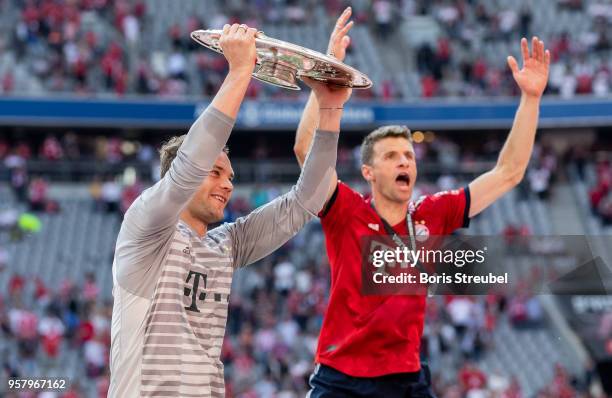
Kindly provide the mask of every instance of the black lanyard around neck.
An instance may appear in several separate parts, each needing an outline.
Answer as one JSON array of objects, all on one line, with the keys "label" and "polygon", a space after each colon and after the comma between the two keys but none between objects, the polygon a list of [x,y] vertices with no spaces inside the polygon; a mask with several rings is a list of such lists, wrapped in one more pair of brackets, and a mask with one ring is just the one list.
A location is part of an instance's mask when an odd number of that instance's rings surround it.
[{"label": "black lanyard around neck", "polygon": [[[374,201],[372,199],[370,203],[372,208],[380,219],[386,232],[393,240],[398,246],[402,247],[406,247],[406,245],[403,241],[397,234],[390,224],[378,213],[374,205]],[[417,249],[414,225],[412,221],[412,217],[409,208],[406,213],[406,224],[409,235],[411,247],[407,247],[415,253]]]},{"label": "black lanyard around neck", "polygon": [[[416,235],[409,207],[406,213],[406,223],[412,248],[406,246],[403,240],[398,235],[389,223],[379,214],[374,205],[374,202],[372,198],[370,205],[381,221],[386,232],[398,246],[403,248],[406,247],[416,255],[417,251],[416,240]],[[433,284],[428,284],[427,292],[429,297],[434,296],[437,284]],[[422,272],[429,274],[422,265],[420,261],[417,260],[416,267]]]}]

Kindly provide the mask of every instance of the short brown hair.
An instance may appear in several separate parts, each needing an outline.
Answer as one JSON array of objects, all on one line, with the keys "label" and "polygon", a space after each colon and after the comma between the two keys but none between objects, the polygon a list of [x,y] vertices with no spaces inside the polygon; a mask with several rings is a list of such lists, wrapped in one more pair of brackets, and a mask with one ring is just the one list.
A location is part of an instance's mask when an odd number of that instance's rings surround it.
[{"label": "short brown hair", "polygon": [[389,125],[380,127],[369,133],[364,139],[361,145],[361,160],[362,164],[371,165],[373,157],[373,150],[375,143],[385,138],[394,137],[406,138],[412,144],[412,138],[411,131],[406,126],[394,125]]},{"label": "short brown hair", "polygon": [[[184,140],[186,136],[186,134],[179,136],[175,136],[169,139],[167,142],[163,143],[159,151],[160,153],[160,176],[163,178],[168,171],[171,165],[172,161],[176,158],[178,151]],[[229,155],[229,149],[227,145],[223,147],[223,152]]]}]

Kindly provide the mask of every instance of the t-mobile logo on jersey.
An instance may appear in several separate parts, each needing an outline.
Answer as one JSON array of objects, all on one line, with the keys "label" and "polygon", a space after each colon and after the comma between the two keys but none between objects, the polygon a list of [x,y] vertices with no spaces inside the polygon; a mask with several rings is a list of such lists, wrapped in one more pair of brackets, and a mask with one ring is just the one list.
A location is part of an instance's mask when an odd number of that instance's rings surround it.
[{"label": "t-mobile logo on jersey", "polygon": [[196,300],[204,301],[206,297],[206,291],[201,291],[198,296],[198,288],[200,284],[200,280],[202,279],[204,284],[203,288],[206,289],[207,281],[207,276],[208,275],[193,271],[189,271],[186,281],[189,285],[193,275],[192,287],[184,287],[184,296],[189,297],[191,294],[191,305],[187,307],[183,307],[187,310],[196,312],[200,312],[196,304]]}]

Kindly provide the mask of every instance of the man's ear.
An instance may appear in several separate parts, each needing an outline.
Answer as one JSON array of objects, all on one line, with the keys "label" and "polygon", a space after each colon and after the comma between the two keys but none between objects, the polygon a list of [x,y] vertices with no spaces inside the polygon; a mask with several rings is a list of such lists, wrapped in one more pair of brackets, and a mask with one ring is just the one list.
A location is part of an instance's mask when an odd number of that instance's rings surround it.
[{"label": "man's ear", "polygon": [[374,177],[373,174],[372,167],[364,164],[361,167],[361,172],[364,179],[370,183],[372,182]]}]

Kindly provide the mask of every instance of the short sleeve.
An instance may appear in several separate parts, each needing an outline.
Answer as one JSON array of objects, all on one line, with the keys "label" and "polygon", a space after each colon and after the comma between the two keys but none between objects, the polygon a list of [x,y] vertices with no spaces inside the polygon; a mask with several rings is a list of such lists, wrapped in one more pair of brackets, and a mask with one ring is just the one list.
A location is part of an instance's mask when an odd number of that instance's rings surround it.
[{"label": "short sleeve", "polygon": [[467,186],[460,189],[439,192],[428,197],[429,201],[429,206],[433,213],[443,218],[443,234],[449,234],[460,228],[466,228],[469,226],[470,194],[469,187]]},{"label": "short sleeve", "polygon": [[356,205],[364,200],[362,196],[347,185],[339,181],[335,190],[323,210],[319,214],[322,224],[324,228],[334,225],[335,226],[341,226],[351,217],[354,211],[359,207]]}]

